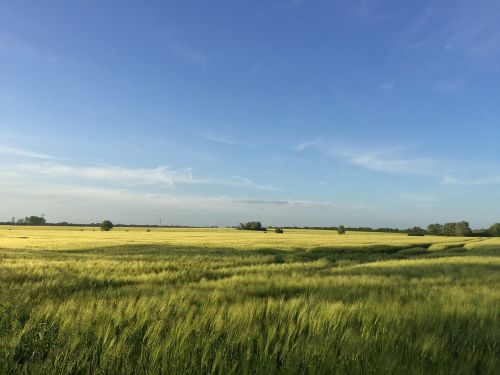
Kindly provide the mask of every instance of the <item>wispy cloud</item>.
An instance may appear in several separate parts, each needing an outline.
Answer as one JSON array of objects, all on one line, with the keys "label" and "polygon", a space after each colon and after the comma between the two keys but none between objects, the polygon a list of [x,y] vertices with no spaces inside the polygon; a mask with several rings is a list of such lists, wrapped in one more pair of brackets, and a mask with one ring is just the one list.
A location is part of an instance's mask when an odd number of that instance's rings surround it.
[{"label": "wispy cloud", "polygon": [[221,179],[210,180],[210,179],[206,181],[212,181],[216,183],[220,183],[225,185],[229,185],[237,187],[251,188],[260,190],[264,190],[273,191],[278,190],[278,188],[271,184],[264,185],[256,183],[248,178],[239,176],[235,176],[230,180],[226,179],[220,180]]},{"label": "wispy cloud", "polygon": [[447,174],[443,179],[443,183],[453,185],[469,186],[470,187],[479,186],[496,185],[500,185],[500,175],[484,177],[472,178],[464,179],[466,178],[456,178]]},{"label": "wispy cloud", "polygon": [[416,42],[409,45],[408,46],[407,48],[410,49],[418,49],[429,45],[430,43],[431,42],[426,40],[424,41]]},{"label": "wispy cloud", "polygon": [[56,160],[68,160],[63,158],[62,158],[29,150],[21,148],[4,145],[0,145],[0,154],[21,157],[37,159]]},{"label": "wispy cloud", "polygon": [[143,149],[144,148],[140,146],[132,143],[123,141],[117,141],[119,140],[113,142],[118,145],[126,148],[132,151],[139,151]]},{"label": "wispy cloud", "polygon": [[293,9],[298,7],[305,1],[303,0],[289,0],[287,6],[289,9]]},{"label": "wispy cloud", "polygon": [[277,200],[255,199],[240,199],[238,200],[233,200],[234,203],[239,203],[243,204],[252,205],[283,206],[315,207],[323,207],[343,209],[358,210],[375,210],[380,208],[378,206],[362,204],[363,203],[342,203],[327,201],[301,200],[285,199],[287,200]]},{"label": "wispy cloud", "polygon": [[97,202],[117,202],[153,205],[169,205],[188,208],[205,208],[230,210],[228,209],[240,210],[242,206],[254,206],[265,207],[271,210],[280,207],[284,209],[291,208],[333,208],[351,210],[374,210],[380,207],[358,203],[339,203],[327,201],[300,200],[286,199],[281,200],[265,199],[238,198],[227,196],[178,196],[171,192],[151,193],[142,193],[133,191],[126,188],[99,187],[76,184],[58,184],[41,182],[36,189],[20,184],[0,185],[0,194],[22,196],[38,199],[45,199],[55,202],[70,202],[74,204],[80,204],[81,200],[88,199]]},{"label": "wispy cloud", "polygon": [[360,0],[356,1],[352,1],[348,2],[351,10],[355,15],[366,22],[373,23],[378,23],[385,22],[395,15],[385,12],[380,9],[380,3],[375,0]]},{"label": "wispy cloud", "polygon": [[[169,192],[146,194],[124,189],[78,185],[63,185],[40,182],[35,190],[31,186],[11,184],[0,184],[0,195],[9,196],[9,200],[0,213],[9,218],[16,213],[20,215],[28,214],[35,209],[46,213],[51,221],[63,220],[73,222],[93,222],[108,218],[116,222],[135,223],[158,223],[158,217],[165,217],[164,223],[191,225],[236,224],[241,221],[260,219],[267,225],[301,225],[295,220],[299,217],[311,225],[318,225],[323,220],[328,223],[332,220],[347,223],[373,207],[354,204],[337,205],[329,202],[253,199],[226,196],[186,195],[180,196]],[[332,206],[336,208],[332,214]]]},{"label": "wispy cloud", "polygon": [[417,209],[424,210],[430,210],[437,209],[441,204],[441,199],[437,196],[428,194],[418,193],[401,193],[393,197],[389,198],[389,200],[395,202],[400,206],[409,206]]},{"label": "wispy cloud", "polygon": [[400,193],[400,198],[407,201],[417,202],[428,203],[432,203],[440,201],[441,200],[437,197],[433,195],[418,193]]},{"label": "wispy cloud", "polygon": [[234,203],[250,204],[265,205],[286,205],[290,204],[290,202],[286,200],[267,200],[247,199],[241,199],[239,200],[233,200]]},{"label": "wispy cloud", "polygon": [[204,132],[199,134],[202,137],[212,142],[229,145],[233,145],[250,146],[250,144],[242,142],[241,142],[230,137],[224,135],[216,134],[209,132]]},{"label": "wispy cloud", "polygon": [[422,10],[408,26],[406,31],[401,33],[402,43],[408,45],[408,48],[413,49],[429,45],[441,48],[447,51],[455,50],[470,58],[469,62],[484,64],[490,64],[497,60],[500,50],[499,36],[500,26],[498,19],[498,13],[500,9],[500,3],[495,0],[485,0],[479,4],[465,0],[459,0],[452,3],[435,1],[430,1],[427,6],[422,6]]},{"label": "wispy cloud", "polygon": [[169,50],[173,56],[189,64],[196,66],[204,71],[206,69],[209,63],[208,57],[200,50],[192,47],[185,44],[175,43],[171,43],[169,46]]},{"label": "wispy cloud", "polygon": [[449,93],[454,92],[463,88],[465,84],[465,79],[461,77],[459,78],[455,78],[439,81],[435,83],[435,90],[441,92],[445,93]]},{"label": "wispy cloud", "polygon": [[334,148],[332,152],[333,156],[344,158],[354,165],[370,170],[379,172],[409,175],[434,175],[437,164],[436,160],[428,158],[410,158],[401,156],[400,150],[396,148],[389,148],[373,150],[365,150],[342,148]]},{"label": "wispy cloud", "polygon": [[498,12],[500,12],[500,4],[496,0],[485,1],[484,6],[478,6],[474,3],[466,2],[462,1],[457,3],[454,22],[450,27],[446,43],[454,48],[460,48],[467,52],[477,56],[487,56],[493,53],[498,54],[500,51],[500,44],[498,38],[500,29],[500,25],[498,19]]},{"label": "wispy cloud", "polygon": [[65,181],[72,179],[101,182],[117,187],[157,185],[166,187],[170,187],[179,184],[204,185],[217,185],[231,187],[237,187],[258,190],[274,191],[279,188],[270,184],[259,184],[245,177],[235,176],[228,178],[209,177],[205,178],[197,178],[193,176],[192,168],[173,169],[167,166],[160,166],[153,168],[127,168],[115,166],[86,166],[47,162],[43,163],[32,163],[0,164],[0,175],[7,176],[11,178],[19,177],[28,178],[35,176],[44,176],[55,181]]},{"label": "wispy cloud", "polygon": [[196,183],[189,168],[178,170],[170,170],[167,166],[162,166],[151,169],[133,169],[117,167],[113,166],[109,167],[77,166],[49,163],[25,163],[16,165],[15,171],[25,174],[36,174],[57,177],[72,177],[90,180],[106,181],[118,183],[127,183],[143,185],[160,184],[171,186],[175,183]]},{"label": "wispy cloud", "polygon": [[25,42],[18,36],[14,34],[7,32],[0,32],[0,53],[12,55],[32,56],[36,56],[39,54],[37,49]]},{"label": "wispy cloud", "polygon": [[393,90],[395,87],[395,85],[391,83],[383,83],[385,84],[381,84],[379,87],[380,90],[385,91]]},{"label": "wispy cloud", "polygon": [[31,43],[25,40],[18,35],[10,32],[0,32],[0,54],[34,59],[40,59],[40,60],[50,64],[58,63],[64,61],[66,59],[53,55]]},{"label": "wispy cloud", "polygon": [[302,151],[316,146],[320,144],[321,143],[321,139],[319,137],[318,139],[307,141],[300,143],[296,146],[296,150],[298,151]]}]

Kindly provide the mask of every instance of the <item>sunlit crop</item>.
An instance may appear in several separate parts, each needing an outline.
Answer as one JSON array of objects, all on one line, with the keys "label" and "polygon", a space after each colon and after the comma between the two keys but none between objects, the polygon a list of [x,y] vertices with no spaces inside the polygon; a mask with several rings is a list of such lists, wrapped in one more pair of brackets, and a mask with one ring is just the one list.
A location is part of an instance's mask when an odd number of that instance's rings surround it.
[{"label": "sunlit crop", "polygon": [[105,232],[90,228],[46,228],[0,226],[0,373],[115,374],[137,373],[158,374],[250,373],[397,374],[445,374],[466,373],[497,374],[500,363],[500,240],[478,238],[410,237],[399,234],[349,233],[343,236],[328,230],[285,230],[284,234],[239,231],[228,229],[168,229],[120,228]]}]

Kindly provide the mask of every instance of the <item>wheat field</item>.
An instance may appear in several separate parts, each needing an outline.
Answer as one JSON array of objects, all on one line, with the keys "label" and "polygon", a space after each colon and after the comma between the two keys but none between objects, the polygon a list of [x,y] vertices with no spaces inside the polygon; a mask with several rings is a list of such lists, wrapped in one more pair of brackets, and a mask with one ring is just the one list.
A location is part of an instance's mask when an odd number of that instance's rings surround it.
[{"label": "wheat field", "polygon": [[327,230],[285,230],[285,234],[239,231],[231,229],[172,229],[118,228],[106,233],[94,228],[0,226],[0,373],[53,374],[333,374],[498,374],[500,366],[500,241],[496,239],[431,237],[410,237],[400,234],[360,233],[352,232],[342,236]]}]

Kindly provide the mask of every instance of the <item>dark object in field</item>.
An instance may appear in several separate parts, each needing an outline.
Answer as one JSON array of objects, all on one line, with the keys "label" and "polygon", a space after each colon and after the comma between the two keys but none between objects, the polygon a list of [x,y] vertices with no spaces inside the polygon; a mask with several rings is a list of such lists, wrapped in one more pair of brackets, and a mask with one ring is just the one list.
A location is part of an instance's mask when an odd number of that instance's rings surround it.
[{"label": "dark object in field", "polygon": [[280,228],[276,228],[274,231],[275,233],[279,233],[280,234],[284,233],[283,229]]},{"label": "dark object in field", "polygon": [[265,231],[268,231],[266,230],[268,229],[262,226],[261,222],[257,221],[252,221],[250,222],[244,223],[240,223],[237,229],[242,230]]},{"label": "dark object in field", "polygon": [[101,230],[105,231],[109,231],[109,230],[113,229],[114,225],[113,224],[110,220],[104,220],[101,225]]},{"label": "dark object in field", "polygon": [[342,225],[340,225],[339,227],[338,225],[337,232],[340,235],[342,235],[346,233],[345,227]]},{"label": "dark object in field", "polygon": [[147,232],[150,232],[150,229],[147,229]]},{"label": "dark object in field", "polygon": [[408,228],[408,236],[423,236],[425,235],[425,231],[422,228],[418,227]]}]

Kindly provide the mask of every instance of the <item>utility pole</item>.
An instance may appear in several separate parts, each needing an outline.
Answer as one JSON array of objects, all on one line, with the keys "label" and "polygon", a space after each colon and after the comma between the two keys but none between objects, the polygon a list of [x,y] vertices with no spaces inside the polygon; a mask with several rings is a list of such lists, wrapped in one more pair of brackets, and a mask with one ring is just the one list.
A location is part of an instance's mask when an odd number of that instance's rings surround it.
[{"label": "utility pole", "polygon": [[160,228],[162,225],[162,219],[161,218],[159,219],[160,223]]}]

